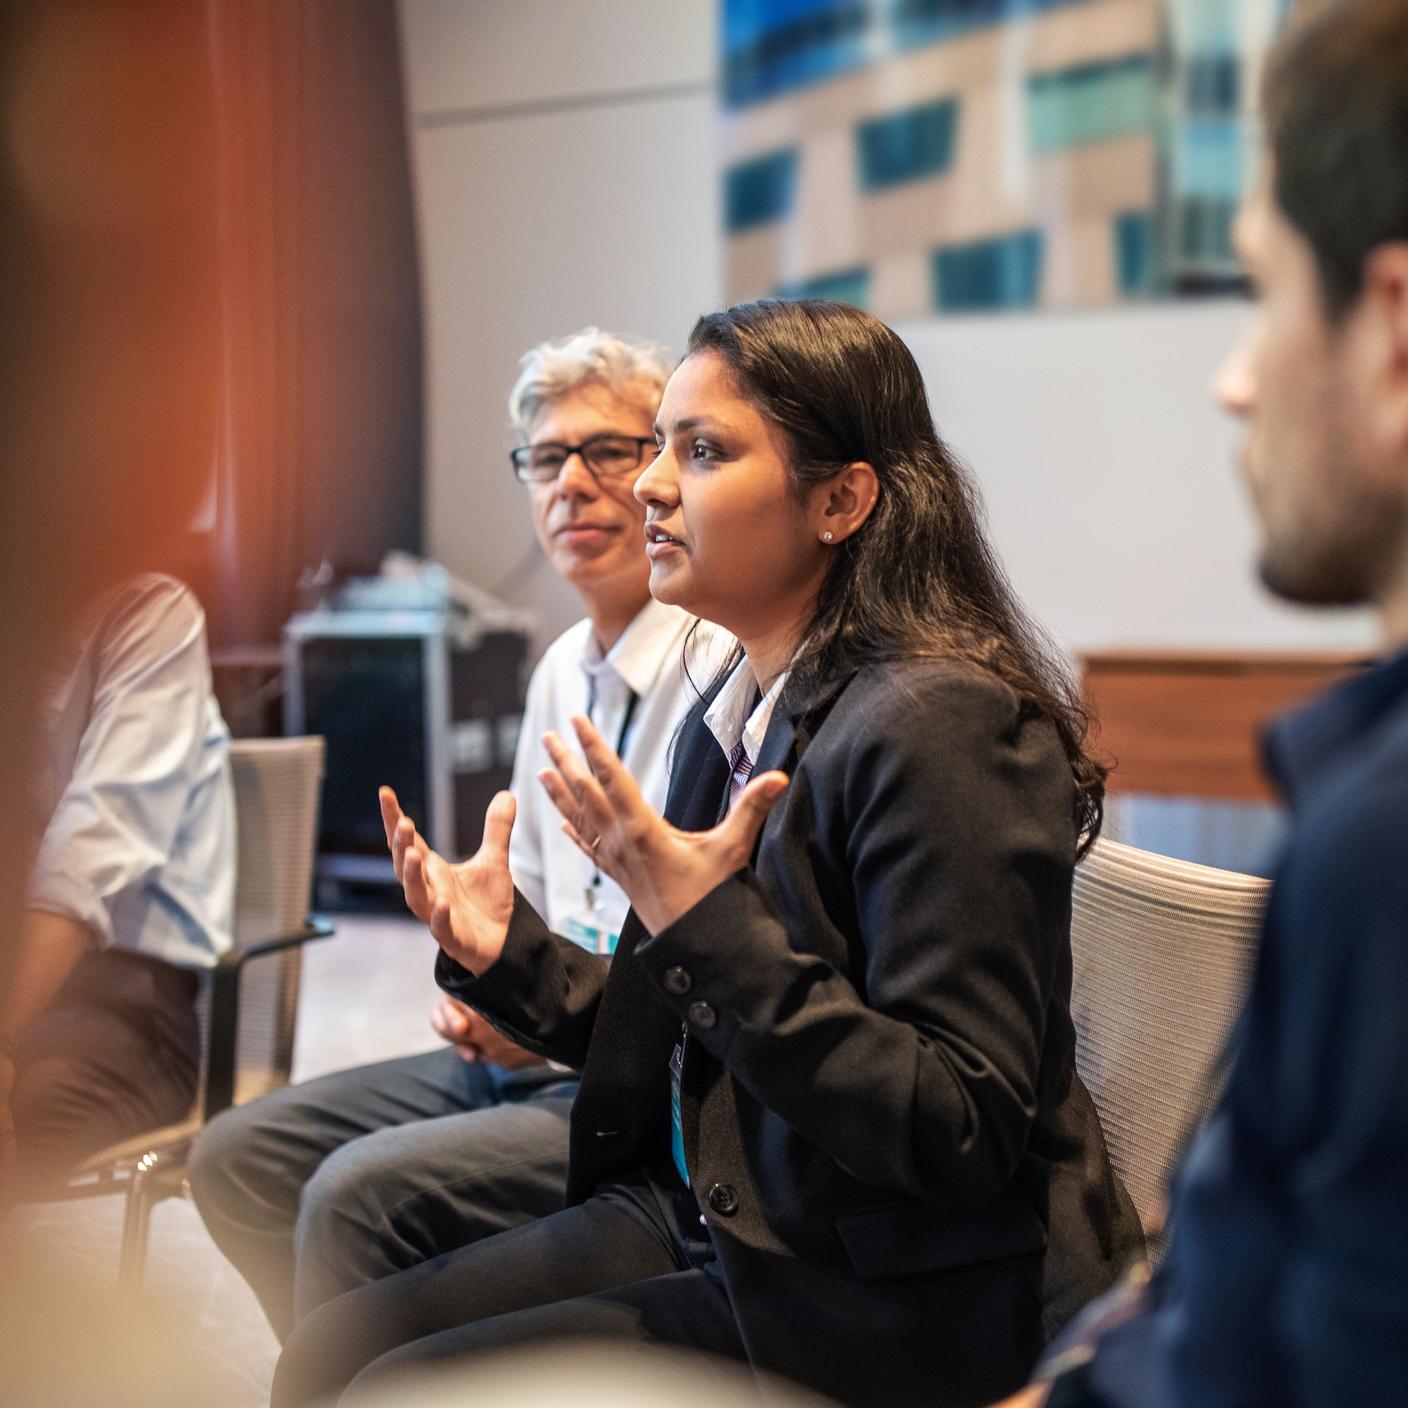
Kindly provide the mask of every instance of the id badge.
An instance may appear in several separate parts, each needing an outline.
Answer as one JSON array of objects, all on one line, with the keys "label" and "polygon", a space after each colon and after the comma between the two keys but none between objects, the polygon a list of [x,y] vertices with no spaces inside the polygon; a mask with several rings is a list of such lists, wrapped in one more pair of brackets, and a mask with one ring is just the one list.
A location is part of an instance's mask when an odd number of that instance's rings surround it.
[{"label": "id badge", "polygon": [[675,1044],[669,1063],[671,1106],[671,1152],[675,1167],[686,1188],[692,1187],[686,1160],[682,1129],[682,1075],[684,1048],[684,1032],[682,1031],[680,1041]]},{"label": "id badge", "polygon": [[563,935],[590,952],[608,956],[614,954],[619,940],[619,934],[613,932],[599,922],[598,916],[574,914],[568,917],[563,928]]}]

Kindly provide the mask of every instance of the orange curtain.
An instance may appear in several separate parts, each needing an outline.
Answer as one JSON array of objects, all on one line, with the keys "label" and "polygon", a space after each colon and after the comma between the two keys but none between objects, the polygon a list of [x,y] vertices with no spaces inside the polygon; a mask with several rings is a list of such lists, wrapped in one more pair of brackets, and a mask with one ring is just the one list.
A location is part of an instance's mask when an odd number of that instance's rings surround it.
[{"label": "orange curtain", "polygon": [[420,304],[396,17],[390,0],[206,0],[217,131],[223,367],[210,599],[213,641],[219,646],[273,644],[294,606],[299,575],[325,560],[339,571],[370,570],[387,548],[419,549],[422,453]]},{"label": "orange curtain", "polygon": [[215,123],[207,14],[200,0],[27,0],[0,7],[0,429],[0,792],[8,801],[0,815],[0,983],[35,834],[29,802],[39,703],[53,651],[88,597],[124,575],[155,566],[181,571],[212,463],[221,359]]}]

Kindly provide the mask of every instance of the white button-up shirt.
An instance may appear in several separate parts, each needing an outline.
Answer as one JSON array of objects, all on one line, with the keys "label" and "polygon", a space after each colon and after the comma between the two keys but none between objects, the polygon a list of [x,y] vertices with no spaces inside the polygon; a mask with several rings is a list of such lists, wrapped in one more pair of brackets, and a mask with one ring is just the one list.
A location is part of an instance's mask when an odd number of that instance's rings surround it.
[{"label": "white button-up shirt", "polygon": [[102,947],[116,946],[184,967],[210,967],[231,944],[236,855],[234,797],[228,766],[229,734],[213,695],[203,611],[188,588],[168,577],[150,574],[130,580],[99,603],[48,696],[36,801],[43,834],[27,904],[73,918],[87,927]]},{"label": "white button-up shirt", "polygon": [[510,867],[515,883],[552,930],[599,952],[612,953],[630,903],[622,890],[561,834],[561,817],[535,776],[551,762],[540,740],[546,731],[556,731],[574,748],[571,715],[588,715],[607,743],[617,751],[651,807],[662,812],[668,790],[670,749],[679,721],[704,690],[735,641],[715,626],[651,599],[608,653],[601,652],[588,619],[573,625],[548,648],[530,679],[511,785],[519,806],[510,846]]}]

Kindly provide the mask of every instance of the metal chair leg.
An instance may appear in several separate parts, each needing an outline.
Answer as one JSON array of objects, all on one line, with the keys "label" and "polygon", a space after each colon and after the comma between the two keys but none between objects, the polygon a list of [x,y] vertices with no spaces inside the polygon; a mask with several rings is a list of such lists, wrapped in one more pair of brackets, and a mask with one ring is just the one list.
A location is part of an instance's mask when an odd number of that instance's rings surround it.
[{"label": "metal chair leg", "polygon": [[119,1259],[118,1284],[123,1291],[139,1290],[144,1280],[151,1210],[161,1196],[156,1186],[156,1168],[159,1157],[154,1153],[146,1153],[138,1160],[131,1174],[125,1206]]}]

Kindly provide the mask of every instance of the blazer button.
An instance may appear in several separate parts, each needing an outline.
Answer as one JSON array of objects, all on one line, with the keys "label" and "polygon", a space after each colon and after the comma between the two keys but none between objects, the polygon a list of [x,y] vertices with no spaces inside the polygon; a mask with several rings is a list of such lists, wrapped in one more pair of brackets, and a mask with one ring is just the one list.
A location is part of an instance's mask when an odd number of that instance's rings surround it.
[{"label": "blazer button", "polygon": [[691,1004],[688,1010],[688,1016],[691,1023],[702,1030],[708,1030],[715,1027],[718,1019],[716,1011],[708,1002],[700,1000]]},{"label": "blazer button", "polygon": [[680,966],[672,966],[666,970],[663,976],[663,986],[668,993],[675,995],[682,995],[688,992],[692,986],[692,979],[688,972]]},{"label": "blazer button", "polygon": [[715,1184],[709,1189],[707,1200],[710,1207],[718,1216],[731,1217],[738,1211],[739,1201],[735,1188],[731,1185],[723,1184]]}]

